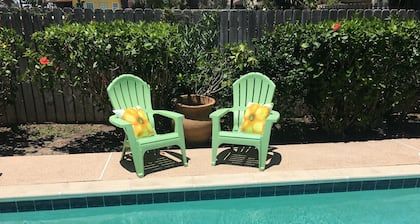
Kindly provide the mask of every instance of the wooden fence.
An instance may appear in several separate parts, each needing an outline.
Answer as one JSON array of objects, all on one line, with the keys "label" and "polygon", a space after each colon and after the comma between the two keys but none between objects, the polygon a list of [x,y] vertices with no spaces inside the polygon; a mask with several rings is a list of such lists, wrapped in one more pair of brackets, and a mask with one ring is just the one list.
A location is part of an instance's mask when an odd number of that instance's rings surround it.
[{"label": "wooden fence", "polygon": [[[252,46],[252,39],[261,37],[266,30],[270,31],[277,25],[288,23],[302,23],[319,22],[329,20],[349,19],[357,13],[364,17],[372,17],[385,18],[394,13],[402,18],[409,18],[420,19],[420,11],[408,10],[365,9],[295,10],[259,10],[255,11],[247,10],[175,10],[168,11],[147,9],[106,10],[73,9],[67,9],[42,10],[38,9],[34,11],[22,10],[12,10],[0,9],[0,26],[12,28],[24,36],[26,41],[31,41],[31,34],[44,29],[48,25],[55,23],[61,24],[66,20],[82,22],[97,21],[110,21],[120,19],[127,21],[182,21],[192,23],[196,22],[206,13],[217,13],[219,20],[219,45],[235,42],[247,42]],[[8,105],[5,111],[0,111],[0,124],[57,122],[58,123],[84,123],[88,122],[101,123],[107,120],[108,112],[99,111],[90,97],[84,96],[67,86],[63,86],[59,92],[46,91],[30,84],[22,84],[18,90],[15,105]]]}]

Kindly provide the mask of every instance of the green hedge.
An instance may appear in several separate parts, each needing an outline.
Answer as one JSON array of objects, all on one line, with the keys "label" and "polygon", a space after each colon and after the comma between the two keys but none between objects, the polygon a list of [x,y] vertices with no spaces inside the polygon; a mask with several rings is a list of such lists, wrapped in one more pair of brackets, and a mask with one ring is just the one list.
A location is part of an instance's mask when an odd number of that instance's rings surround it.
[{"label": "green hedge", "polygon": [[277,84],[277,100],[278,108],[287,116],[292,117],[296,115],[289,105],[301,105],[315,120],[320,127],[330,133],[341,135],[350,132],[368,130],[374,128],[385,127],[386,122],[390,121],[391,116],[396,114],[405,117],[407,111],[420,95],[420,22],[415,20],[403,21],[392,19],[385,20],[356,18],[352,20],[303,25],[295,24],[288,24],[276,27],[275,31],[268,33],[256,43],[257,58],[260,65],[260,70],[270,76]]},{"label": "green hedge", "polygon": [[[137,74],[152,86],[154,93],[154,104],[162,108],[167,100],[167,90],[172,88],[174,81],[170,74],[172,66],[175,62],[176,47],[180,41],[180,37],[177,26],[164,23],[129,23],[121,21],[115,21],[108,23],[91,22],[87,24],[80,24],[76,23],[50,26],[43,31],[34,33],[32,39],[36,47],[28,50],[27,55],[29,62],[28,68],[32,78],[47,87],[53,87],[57,81],[62,81],[86,92],[95,97],[95,102],[102,106],[110,105],[105,91],[107,86],[118,74],[129,73]],[[41,64],[40,59],[44,57],[48,59],[47,63]]]},{"label": "green hedge", "polygon": [[[139,75],[152,86],[155,107],[170,109],[171,99],[177,95],[192,92],[199,92],[216,96],[219,106],[228,106],[231,102],[231,84],[242,74],[252,71],[259,71],[269,76],[277,85],[276,96],[274,101],[275,109],[280,111],[284,119],[310,115],[321,128],[329,133],[342,135],[351,132],[358,132],[376,128],[383,128],[393,119],[398,118],[402,119],[420,96],[419,21],[389,19],[385,20],[356,18],[336,23],[330,21],[317,24],[287,24],[277,26],[273,32],[267,33],[253,45],[255,52],[243,44],[232,44],[217,48],[217,19],[211,16],[206,16],[199,22],[190,26],[165,23],[134,23],[118,21],[105,23],[93,22],[86,24],[74,24],[54,25],[33,34],[33,46],[27,47],[28,71],[29,77],[47,87],[52,88],[60,81],[73,86],[96,98],[94,102],[103,107],[110,107],[105,89],[111,80],[122,73],[131,73]],[[9,81],[19,73],[8,69],[2,69],[2,82],[12,84],[17,82]],[[3,59],[10,68],[16,69],[18,55],[21,50],[16,50],[12,60]],[[22,43],[20,39],[11,33],[6,34],[16,43]],[[21,44],[17,44],[13,49],[20,49]],[[2,47],[2,53],[10,49]]]},{"label": "green hedge", "polygon": [[109,107],[109,102],[106,92],[107,85],[117,76],[124,73],[130,73],[138,75],[150,85],[152,89],[153,103],[156,108],[171,108],[171,99],[180,94],[199,93],[217,96],[223,102],[227,101],[222,93],[227,91],[222,87],[230,86],[233,78],[238,76],[253,64],[252,51],[248,50],[245,45],[229,45],[222,49],[217,48],[217,28],[216,19],[210,15],[205,15],[198,23],[191,25],[168,24],[163,22],[145,23],[136,23],[119,21],[107,22],[93,22],[86,24],[75,23],[60,25],[54,25],[33,34],[32,39],[35,46],[29,49],[26,54],[28,61],[28,73],[33,80],[39,82],[45,87],[52,88],[60,81],[71,85],[95,97],[95,103],[104,108]]},{"label": "green hedge", "polygon": [[25,77],[21,73],[19,65],[19,59],[23,57],[24,45],[23,38],[11,29],[0,27],[0,88],[0,108],[3,108],[6,104],[14,102],[18,83]]}]

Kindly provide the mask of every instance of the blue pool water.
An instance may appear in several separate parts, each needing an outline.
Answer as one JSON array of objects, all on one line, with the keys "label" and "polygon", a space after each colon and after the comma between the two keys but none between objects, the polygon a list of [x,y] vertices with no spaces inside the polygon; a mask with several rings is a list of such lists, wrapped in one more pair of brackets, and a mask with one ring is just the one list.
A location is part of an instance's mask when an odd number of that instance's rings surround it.
[{"label": "blue pool water", "polygon": [[201,201],[166,203],[95,208],[71,209],[52,211],[46,211],[0,214],[0,223],[58,223],[62,224],[87,223],[91,224],[102,223],[128,223],[145,224],[150,223],[154,224],[207,223],[211,224],[228,223],[264,224],[275,223],[312,223],[316,224],[329,223],[382,223],[387,224],[420,223],[420,188],[366,191],[319,194],[280,196]]}]

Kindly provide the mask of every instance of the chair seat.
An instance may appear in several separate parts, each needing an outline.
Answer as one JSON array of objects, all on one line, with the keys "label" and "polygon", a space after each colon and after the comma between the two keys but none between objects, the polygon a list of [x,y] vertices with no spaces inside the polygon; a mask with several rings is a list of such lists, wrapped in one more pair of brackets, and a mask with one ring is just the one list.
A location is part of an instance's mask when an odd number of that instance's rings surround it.
[{"label": "chair seat", "polygon": [[234,139],[248,139],[257,140],[261,139],[261,135],[257,134],[243,133],[245,132],[235,131],[221,131],[220,133],[219,131],[219,136],[222,137],[226,137]]},{"label": "chair seat", "polygon": [[145,145],[152,143],[160,142],[163,140],[167,141],[168,140],[181,138],[179,137],[181,136],[177,133],[174,132],[172,133],[158,134],[151,136],[143,138],[138,138],[136,141],[141,144],[147,144]]}]

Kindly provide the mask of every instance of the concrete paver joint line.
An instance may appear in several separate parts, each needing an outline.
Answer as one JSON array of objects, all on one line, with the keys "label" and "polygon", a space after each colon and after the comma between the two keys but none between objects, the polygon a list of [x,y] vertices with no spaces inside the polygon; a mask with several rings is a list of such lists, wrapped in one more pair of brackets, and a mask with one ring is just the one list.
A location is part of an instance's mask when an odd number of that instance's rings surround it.
[{"label": "concrete paver joint line", "polygon": [[416,147],[405,143],[399,140],[396,140],[397,143],[403,146],[407,147],[411,149],[417,150],[419,153],[420,156],[420,149]]},{"label": "concrete paver joint line", "polygon": [[106,170],[108,166],[112,156],[112,151],[109,155],[105,164],[99,177],[99,180],[102,180]]}]

